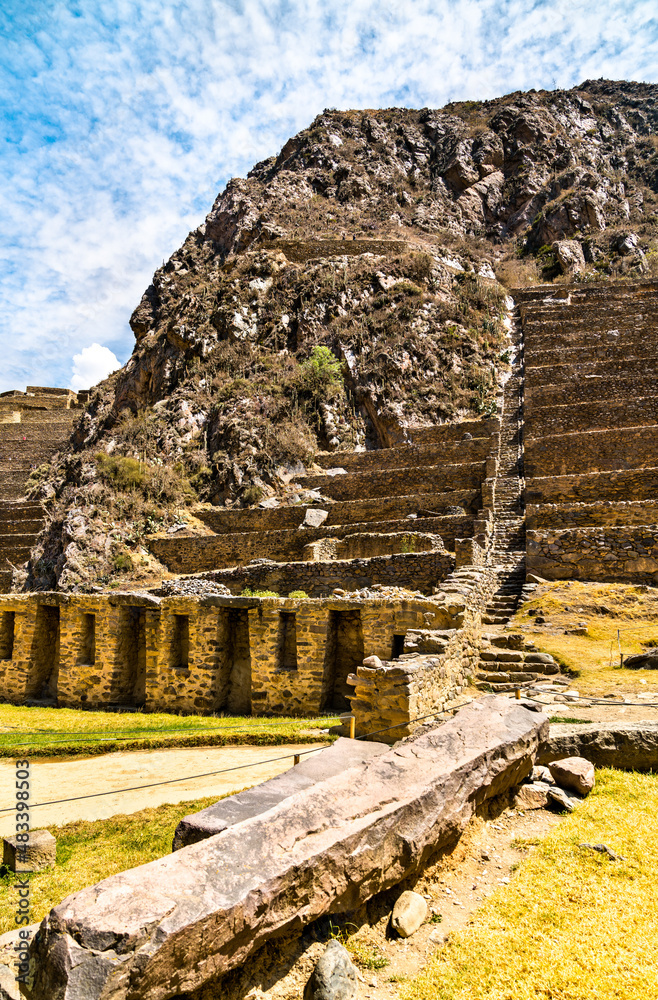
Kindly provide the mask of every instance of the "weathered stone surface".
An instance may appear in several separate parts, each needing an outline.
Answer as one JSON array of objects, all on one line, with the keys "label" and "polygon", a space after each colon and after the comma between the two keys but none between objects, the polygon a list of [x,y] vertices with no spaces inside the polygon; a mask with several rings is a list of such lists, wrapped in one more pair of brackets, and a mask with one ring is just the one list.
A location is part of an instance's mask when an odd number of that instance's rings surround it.
[{"label": "weathered stone surface", "polygon": [[543,765],[536,765],[532,770],[530,777],[533,782],[543,782],[549,784],[554,784],[554,780],[549,768]]},{"label": "weathered stone surface", "polygon": [[594,766],[584,758],[577,756],[554,761],[549,765],[549,769],[556,783],[565,789],[575,791],[584,796],[588,795],[595,785],[595,775]]},{"label": "weathered stone surface", "polygon": [[548,786],[547,798],[570,813],[574,810],[574,801],[563,789],[556,786]]},{"label": "weathered stone surface", "polygon": [[619,769],[644,771],[658,770],[658,723],[646,722],[605,725],[594,723],[576,725],[558,724],[550,726],[550,737],[540,748],[537,759],[542,764],[572,756],[583,757],[597,767],[614,767]]},{"label": "weathered stone surface", "polygon": [[326,520],[328,516],[328,511],[317,508],[308,508],[306,511],[303,523],[304,526],[311,527],[320,527]]},{"label": "weathered stone surface", "polygon": [[348,954],[347,950],[336,940],[331,940],[317,964],[306,986],[304,993],[304,1000],[352,1000],[356,996],[358,980],[358,973]]},{"label": "weathered stone surface", "polygon": [[539,742],[548,736],[548,720],[506,699],[491,695],[471,704],[443,725],[412,737],[373,759],[297,793],[266,812],[164,858],[109,878],[68,898],[45,917],[34,945],[37,974],[32,1000],[134,1000],[165,1000],[215,981],[242,963],[270,938],[295,931],[327,912],[348,912],[379,891],[388,889],[426,865],[436,850],[455,841],[480,803],[518,784],[530,771]]},{"label": "weathered stone surface", "polygon": [[341,773],[354,765],[362,763],[388,750],[388,744],[343,738],[339,738],[333,745],[307,758],[284,773],[244,791],[223,799],[201,811],[183,818],[176,829],[172,847],[174,851],[220,833],[231,826],[264,813],[296,792]]},{"label": "weathered stone surface", "polygon": [[639,654],[635,654],[624,658],[624,667],[631,669],[654,669],[658,670],[658,648],[653,648]]},{"label": "weathered stone surface", "polygon": [[20,994],[15,975],[11,968],[5,965],[0,965],[0,1000],[20,1000]]},{"label": "weathered stone surface", "polygon": [[419,894],[410,890],[405,890],[394,905],[391,917],[391,928],[403,938],[410,937],[423,923],[427,919],[428,909],[425,899]]},{"label": "weathered stone surface", "polygon": [[553,243],[553,247],[556,253],[557,258],[563,273],[578,273],[585,269],[585,261],[582,246],[577,240],[558,240]]},{"label": "weathered stone surface", "polygon": [[56,838],[47,830],[36,830],[29,833],[29,842],[25,844],[18,843],[17,836],[11,836],[3,839],[3,862],[12,872],[35,872],[45,869],[54,867],[56,859]]},{"label": "weathered stone surface", "polygon": [[548,791],[551,786],[542,782],[534,782],[521,785],[515,797],[514,804],[517,809],[526,810],[531,810],[543,808],[548,804]]}]

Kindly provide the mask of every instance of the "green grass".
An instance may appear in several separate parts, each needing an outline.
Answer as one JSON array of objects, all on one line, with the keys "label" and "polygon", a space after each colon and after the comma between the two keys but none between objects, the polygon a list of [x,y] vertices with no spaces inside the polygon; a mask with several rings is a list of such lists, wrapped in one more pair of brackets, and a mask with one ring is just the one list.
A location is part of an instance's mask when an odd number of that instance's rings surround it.
[{"label": "green grass", "polygon": [[94,821],[79,821],[57,827],[52,825],[48,828],[57,840],[56,864],[54,869],[32,874],[28,876],[5,873],[0,878],[0,933],[15,929],[14,916],[18,899],[14,884],[17,878],[30,878],[30,923],[40,921],[50,909],[72,893],[121,871],[144,864],[170,853],[174,831],[179,821],[187,814],[201,810],[224,796],[213,796],[195,800],[145,809],[131,815],[117,815],[109,819]]},{"label": "green grass", "polygon": [[311,719],[241,717],[188,716],[160,713],[121,713],[4,705],[0,705],[0,757],[47,757],[100,754],[115,750],[133,750],[175,746],[281,745],[316,741],[320,730],[339,724],[338,717]]},{"label": "green grass", "polygon": [[[510,885],[491,896],[474,916],[471,926],[454,935],[433,957],[426,969],[401,994],[403,1000],[627,1000],[647,1000],[658,995],[658,898],[654,889],[658,859],[658,776],[606,770],[597,771],[597,785],[589,797],[542,841],[520,867]],[[604,855],[578,847],[583,843],[605,843],[626,859],[614,862]]]}]

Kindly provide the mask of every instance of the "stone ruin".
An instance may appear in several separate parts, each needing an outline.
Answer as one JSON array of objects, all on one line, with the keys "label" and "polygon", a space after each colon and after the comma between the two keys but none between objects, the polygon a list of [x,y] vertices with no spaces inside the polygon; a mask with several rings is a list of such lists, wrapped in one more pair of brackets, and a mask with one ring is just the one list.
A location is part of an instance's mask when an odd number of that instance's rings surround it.
[{"label": "stone ruin", "polygon": [[[234,510],[202,507],[195,512],[210,532],[202,535],[186,530],[149,540],[152,553],[175,574],[195,574],[158,593],[6,594],[0,598],[0,696],[11,701],[208,713],[219,711],[302,715],[352,709],[359,733],[395,726],[392,741],[410,732],[409,720],[436,711],[443,718],[463,701],[468,678],[493,691],[511,690],[558,671],[555,663],[518,636],[500,632],[518,604],[528,573],[545,578],[655,583],[658,579],[655,316],[658,282],[637,282],[534,286],[514,291],[516,305],[510,313],[511,368],[495,417],[407,430],[408,444],[364,452],[319,454],[315,471],[294,478],[305,503]],[[65,391],[32,389],[0,398],[0,442],[12,447],[12,468],[1,481],[5,532],[0,541],[18,562],[26,556],[43,515],[20,497],[30,468],[63,440],[82,401]],[[240,597],[245,588],[274,591],[280,598]]]},{"label": "stone ruin", "polygon": [[[44,701],[93,707],[129,705],[177,711],[306,714],[350,708],[361,734],[374,733],[377,742],[344,741],[281,777],[188,817],[177,828],[173,854],[79,892],[51,910],[32,943],[34,975],[26,992],[32,999],[169,1000],[182,994],[198,1000],[269,941],[283,941],[324,914],[349,912],[376,893],[401,882],[454,842],[474,812],[530,775],[533,763],[587,751],[594,733],[556,733],[548,745],[546,718],[518,702],[489,695],[462,708],[469,678],[494,691],[509,691],[557,671],[556,663],[504,626],[533,574],[547,578],[658,583],[656,430],[654,331],[658,282],[620,284],[543,286],[518,290],[510,327],[514,359],[496,417],[411,431],[408,445],[366,453],[319,455],[320,472],[299,478],[299,486],[317,499],[305,506],[198,511],[212,535],[152,538],[151,551],[174,572],[194,574],[153,594],[5,594],[0,600],[0,694],[13,702]],[[627,731],[608,733],[602,752],[606,763],[636,737]],[[267,598],[238,596],[245,587],[273,589],[286,596]],[[414,720],[431,712],[436,721],[420,727]],[[655,762],[656,741],[642,753]],[[288,596],[303,587],[309,598]]]}]

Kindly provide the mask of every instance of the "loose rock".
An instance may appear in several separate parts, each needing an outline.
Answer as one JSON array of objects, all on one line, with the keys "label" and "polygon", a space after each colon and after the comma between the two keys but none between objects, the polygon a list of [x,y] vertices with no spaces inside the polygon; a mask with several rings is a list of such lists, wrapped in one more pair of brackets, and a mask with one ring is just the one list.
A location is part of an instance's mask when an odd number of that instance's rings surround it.
[{"label": "loose rock", "polygon": [[575,791],[585,796],[593,789],[595,782],[595,773],[594,766],[584,758],[578,757],[572,757],[549,763],[549,769],[556,782],[563,788]]},{"label": "loose rock", "polygon": [[563,789],[556,786],[549,786],[547,794],[550,801],[552,801],[569,812],[573,812],[575,807],[573,799],[569,797]]},{"label": "loose rock", "polygon": [[336,940],[331,940],[319,960],[306,986],[304,993],[304,1000],[352,1000],[356,995],[358,979],[358,973],[345,948]]},{"label": "loose rock", "polygon": [[547,783],[541,782],[533,782],[533,783],[521,785],[516,795],[514,802],[515,808],[523,810],[530,810],[544,808],[548,802],[548,792],[550,787]]},{"label": "loose rock", "polygon": [[428,917],[428,908],[425,899],[417,893],[408,890],[403,892],[396,902],[391,915],[391,926],[400,936],[406,938],[411,936],[422,924]]}]

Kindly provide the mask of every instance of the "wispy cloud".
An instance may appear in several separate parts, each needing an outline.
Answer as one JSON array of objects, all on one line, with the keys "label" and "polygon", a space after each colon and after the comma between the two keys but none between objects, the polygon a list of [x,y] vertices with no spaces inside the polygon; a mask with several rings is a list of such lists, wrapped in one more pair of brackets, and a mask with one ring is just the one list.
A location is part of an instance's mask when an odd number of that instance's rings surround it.
[{"label": "wispy cloud", "polygon": [[5,0],[0,17],[4,56],[0,77],[5,140],[0,165],[0,329],[4,354],[0,390],[34,384],[68,384],[74,356],[93,343],[104,346],[125,362],[133,343],[127,320],[154,270],[201,220],[226,180],[273,152],[325,107],[441,106],[449,100],[490,98],[515,89],[569,87],[589,76],[646,80],[655,77],[658,31],[654,0],[517,0],[170,0],[39,0],[34,4]]}]

